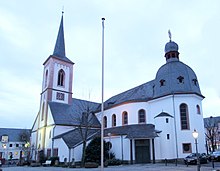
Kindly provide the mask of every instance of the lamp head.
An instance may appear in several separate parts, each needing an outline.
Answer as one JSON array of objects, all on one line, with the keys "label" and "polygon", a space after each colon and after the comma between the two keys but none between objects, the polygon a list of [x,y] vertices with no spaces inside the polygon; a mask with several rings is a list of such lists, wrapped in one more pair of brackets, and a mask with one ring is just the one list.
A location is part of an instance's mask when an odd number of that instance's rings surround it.
[{"label": "lamp head", "polygon": [[198,138],[198,132],[196,130],[195,128],[192,134],[193,138],[196,139]]}]

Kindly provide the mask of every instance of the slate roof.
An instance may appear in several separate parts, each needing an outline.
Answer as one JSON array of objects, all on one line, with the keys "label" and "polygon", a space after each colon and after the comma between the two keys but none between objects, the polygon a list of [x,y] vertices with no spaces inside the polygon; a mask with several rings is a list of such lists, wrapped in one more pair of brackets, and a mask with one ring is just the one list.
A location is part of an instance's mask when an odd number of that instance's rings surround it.
[{"label": "slate roof", "polygon": [[170,40],[168,43],[166,43],[164,51],[165,51],[165,54],[169,52],[176,51],[178,51],[179,47],[178,49],[178,44]]},{"label": "slate roof", "polygon": [[115,127],[110,128],[106,128],[104,131],[104,136],[107,137],[110,132],[112,136],[113,135],[128,135],[125,137],[131,139],[144,138],[153,138],[158,137],[158,135],[156,135],[162,131],[155,130],[155,125],[151,124],[134,124],[132,125],[127,125]]},{"label": "slate roof", "polygon": [[48,60],[49,58],[53,57],[57,59],[62,60],[69,63],[74,64],[71,60],[66,57],[65,46],[64,30],[63,27],[63,15],[62,15],[59,29],[56,42],[54,50],[53,55],[50,55],[46,60],[44,63],[45,64]]},{"label": "slate roof", "polygon": [[[164,96],[168,95],[177,94],[196,94],[203,98],[205,97],[201,94],[201,93],[197,77],[194,71],[187,65],[180,61],[176,58],[171,58],[171,59],[167,61],[167,63],[160,67],[158,71],[154,80],[150,81],[119,94],[112,97],[106,101],[105,100],[104,108],[107,109],[125,102],[130,102],[147,101]],[[174,42],[168,42],[166,45],[166,50],[178,51],[178,45]],[[183,79],[182,83],[178,82],[180,77],[184,78]],[[163,86],[161,86],[161,80],[165,81]]]},{"label": "slate roof", "polygon": [[[155,82],[155,92],[154,97],[158,97],[174,93],[193,93],[202,96],[199,85],[198,80],[195,73],[189,66],[178,60],[171,60],[168,62],[160,67],[156,75]],[[160,81],[165,79],[164,86],[161,86]],[[183,77],[183,79],[182,83],[178,82],[180,81],[177,79],[181,77]],[[194,81],[194,80],[196,80],[196,85]]]},{"label": "slate roof", "polygon": [[3,135],[7,135],[9,139],[9,142],[20,142],[21,140],[21,135],[23,134],[28,135],[27,139],[29,140],[31,135],[31,129],[22,129],[6,128],[0,128],[0,139]]},{"label": "slate roof", "polygon": [[60,103],[54,102],[50,102],[48,103],[52,114],[52,116],[56,125],[70,125],[74,126],[81,125],[83,114],[84,112],[89,111],[91,114],[89,116],[90,125],[93,125],[93,127],[100,127],[100,124],[97,118],[94,114],[94,110],[95,112],[100,104],[98,103],[78,99],[74,98],[72,99],[72,103],[71,105]]},{"label": "slate roof", "polygon": [[220,116],[216,116],[218,117],[210,117],[204,118],[204,127],[206,128],[213,125],[217,126],[218,123],[220,123]]},{"label": "slate roof", "polygon": [[63,21],[63,15],[62,15],[59,29],[57,38],[54,50],[53,55],[61,57],[65,57],[66,56],[65,51],[65,45],[64,36]]},{"label": "slate roof", "polygon": [[154,117],[154,118],[161,117],[172,117],[173,119],[173,116],[165,112],[161,112],[161,113]]},{"label": "slate roof", "polygon": [[[125,137],[131,139],[146,138],[154,138],[159,136],[157,134],[161,132],[162,131],[155,130],[155,126],[152,124],[136,124],[132,125],[128,125],[116,127],[108,128],[104,130],[104,136],[107,137],[110,132],[112,136],[119,135],[128,135]],[[79,131],[79,128],[77,128],[75,129],[59,135],[53,138],[53,139],[57,139],[62,138],[69,148],[73,148],[81,144],[82,144],[82,138]],[[98,136],[100,136],[100,129],[89,129],[88,132],[88,136],[87,141],[94,138]],[[82,129],[84,135],[85,132],[85,129]]]},{"label": "slate roof", "polygon": [[[81,136],[79,128],[77,128],[75,129],[70,131],[59,135],[53,138],[53,139],[57,139],[62,138],[66,144],[69,148],[73,148],[81,144],[82,142],[82,136]],[[100,129],[89,129],[88,132],[87,141],[94,138],[94,137],[99,136],[100,136]],[[85,129],[82,129],[83,133],[84,136],[85,133]]]},{"label": "slate roof", "polygon": [[130,101],[131,102],[146,101],[152,99],[153,95],[153,92],[154,80],[143,84],[131,89],[119,94],[112,97],[106,101],[104,105],[105,109],[121,103]]}]

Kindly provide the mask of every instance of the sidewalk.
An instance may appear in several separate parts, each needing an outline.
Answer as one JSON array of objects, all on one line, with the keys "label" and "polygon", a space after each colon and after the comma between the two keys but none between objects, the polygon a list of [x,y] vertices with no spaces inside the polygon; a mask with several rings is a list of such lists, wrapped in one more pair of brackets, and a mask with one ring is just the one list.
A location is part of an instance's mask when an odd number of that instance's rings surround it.
[{"label": "sidewalk", "polygon": [[[128,165],[114,166],[110,166],[106,168],[104,168],[104,171],[159,171],[163,170],[170,171],[195,171],[197,170],[197,166],[195,165],[189,165],[188,167],[185,165],[178,165],[176,166],[172,164],[166,166],[163,164],[136,164],[132,165]],[[71,168],[53,167],[18,167],[14,166],[16,167],[2,167],[1,169],[4,171],[39,171],[43,170],[48,171],[88,171],[99,171],[102,169],[100,168],[92,168],[94,169],[88,168]],[[220,167],[219,166],[213,169],[211,166],[205,166],[202,166],[200,170],[203,171],[215,171],[219,169],[220,171]]]}]

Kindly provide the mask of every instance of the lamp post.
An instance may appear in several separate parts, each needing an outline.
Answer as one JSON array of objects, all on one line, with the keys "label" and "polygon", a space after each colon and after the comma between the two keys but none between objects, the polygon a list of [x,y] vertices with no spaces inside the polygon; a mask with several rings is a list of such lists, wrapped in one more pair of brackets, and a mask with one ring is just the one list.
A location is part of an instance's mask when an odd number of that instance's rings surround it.
[{"label": "lamp post", "polygon": [[102,98],[101,113],[101,171],[104,171],[104,141],[103,143],[104,137],[104,127],[103,123],[104,107],[104,24],[105,18],[102,18],[102,91],[101,95],[102,93],[102,97],[101,100]]},{"label": "lamp post", "polygon": [[198,151],[198,145],[197,147],[198,141],[197,143],[198,136],[198,132],[196,130],[195,128],[192,134],[192,135],[195,140],[196,149],[197,163],[197,171],[200,171],[200,163]]}]

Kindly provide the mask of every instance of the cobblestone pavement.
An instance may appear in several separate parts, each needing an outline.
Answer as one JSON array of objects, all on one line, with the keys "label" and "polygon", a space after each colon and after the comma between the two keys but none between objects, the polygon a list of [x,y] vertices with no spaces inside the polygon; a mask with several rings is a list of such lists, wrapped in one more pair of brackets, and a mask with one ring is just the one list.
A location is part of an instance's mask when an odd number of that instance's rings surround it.
[{"label": "cobblestone pavement", "polygon": [[[163,164],[142,164],[144,165],[139,164],[136,164],[132,165],[128,165],[114,166],[110,166],[106,168],[104,168],[104,171],[160,171],[164,170],[169,171],[195,171],[197,170],[197,166],[195,165],[190,165],[187,167],[186,165],[182,165],[180,164],[176,166],[172,164],[166,166]],[[99,171],[102,169],[100,168],[87,169],[83,168],[72,168],[52,167],[20,167],[14,166],[4,167],[4,165],[1,169],[3,170],[1,171],[43,171],[41,170],[50,171],[89,171],[87,170],[95,171]],[[220,171],[220,165],[215,165],[217,166],[213,169],[210,164],[208,165],[202,165],[201,169],[199,170],[204,171],[216,171],[219,169]]]}]

